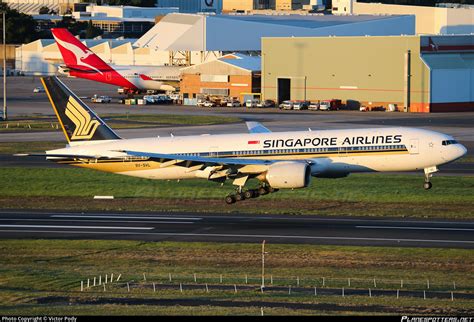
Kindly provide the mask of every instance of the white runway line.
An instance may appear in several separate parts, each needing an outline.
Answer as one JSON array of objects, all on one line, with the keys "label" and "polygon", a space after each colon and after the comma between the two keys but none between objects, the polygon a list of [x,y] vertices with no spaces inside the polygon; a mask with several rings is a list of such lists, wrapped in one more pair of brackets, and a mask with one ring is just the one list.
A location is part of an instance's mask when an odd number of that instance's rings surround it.
[{"label": "white runway line", "polygon": [[117,226],[113,227],[107,226],[69,226],[47,225],[0,225],[0,227],[9,228],[53,228],[74,229],[108,229],[129,230],[150,230],[155,228],[153,227],[123,227]]},{"label": "white runway line", "polygon": [[469,241],[461,240],[440,240],[418,239],[408,239],[386,238],[374,238],[352,237],[330,236],[323,237],[309,236],[296,236],[274,235],[249,235],[227,234],[209,234],[187,233],[174,233],[170,232],[166,233],[159,233],[121,232],[103,232],[97,231],[93,232],[89,231],[52,231],[30,230],[0,230],[0,232],[26,232],[30,233],[34,232],[39,233],[56,233],[63,234],[67,233],[76,234],[110,234],[133,235],[165,236],[203,237],[219,237],[223,238],[228,237],[253,238],[259,238],[298,239],[307,239],[330,240],[343,240],[366,241],[378,241],[403,242],[446,243],[459,243],[474,244],[473,240]]},{"label": "white runway line", "polygon": [[462,228],[456,228],[436,227],[414,227],[408,226],[404,227],[402,226],[356,226],[356,228],[371,229],[387,229],[408,230],[431,230],[452,231],[474,231],[474,229]]},{"label": "white runway line", "polygon": [[[195,222],[181,222],[175,221],[177,222],[165,221],[145,221],[147,222],[141,221],[120,221],[98,220],[93,220],[93,222],[115,223],[140,223],[167,224],[195,224]],[[75,219],[70,219],[72,220],[64,219],[60,220],[54,219],[29,219],[7,218],[0,218],[0,221],[27,221],[44,222],[48,221],[49,222],[88,222],[83,220]]]},{"label": "white runway line", "polygon": [[202,218],[192,217],[162,217],[140,216],[122,216],[94,215],[52,215],[49,217],[56,218],[100,218],[105,219],[103,218],[122,219],[148,219],[169,220],[202,220]]}]

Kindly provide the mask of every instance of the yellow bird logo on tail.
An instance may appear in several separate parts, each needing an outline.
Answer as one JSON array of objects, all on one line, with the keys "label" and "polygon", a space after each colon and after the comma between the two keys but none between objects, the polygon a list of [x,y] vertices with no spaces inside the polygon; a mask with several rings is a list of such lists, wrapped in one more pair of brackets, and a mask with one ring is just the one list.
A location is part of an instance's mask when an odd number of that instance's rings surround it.
[{"label": "yellow bird logo on tail", "polygon": [[91,119],[91,115],[86,111],[74,97],[70,96],[67,104],[65,113],[68,118],[75,124],[75,128],[73,133],[70,140],[84,140],[91,139],[100,123],[99,121]]}]

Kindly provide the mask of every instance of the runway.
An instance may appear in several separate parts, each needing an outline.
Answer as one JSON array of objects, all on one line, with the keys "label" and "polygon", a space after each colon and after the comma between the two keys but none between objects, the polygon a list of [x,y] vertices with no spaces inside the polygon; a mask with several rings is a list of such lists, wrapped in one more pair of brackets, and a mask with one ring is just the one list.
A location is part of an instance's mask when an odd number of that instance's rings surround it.
[{"label": "runway", "polygon": [[13,238],[28,239],[32,238],[130,240],[155,241],[194,241],[260,243],[263,239],[270,243],[378,246],[461,248],[474,249],[474,221],[446,221],[412,220],[400,218],[382,219],[365,219],[340,217],[336,218],[309,216],[266,216],[244,215],[210,215],[198,213],[156,213],[152,214],[130,213],[48,213],[24,211],[0,211],[0,239]]}]

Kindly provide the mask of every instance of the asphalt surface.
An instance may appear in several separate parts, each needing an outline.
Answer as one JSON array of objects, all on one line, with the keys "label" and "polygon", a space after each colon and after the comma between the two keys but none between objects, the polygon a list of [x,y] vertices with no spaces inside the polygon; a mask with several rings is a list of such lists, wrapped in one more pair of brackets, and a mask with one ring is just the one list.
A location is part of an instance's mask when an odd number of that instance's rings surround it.
[{"label": "asphalt surface", "polygon": [[474,221],[432,221],[395,219],[322,218],[324,217],[294,216],[217,215],[206,215],[198,213],[159,213],[151,214],[129,213],[44,213],[29,211],[0,211],[0,238],[17,238],[92,239],[164,241],[250,242],[255,243],[265,240],[272,243],[378,246],[458,248],[474,249]]}]

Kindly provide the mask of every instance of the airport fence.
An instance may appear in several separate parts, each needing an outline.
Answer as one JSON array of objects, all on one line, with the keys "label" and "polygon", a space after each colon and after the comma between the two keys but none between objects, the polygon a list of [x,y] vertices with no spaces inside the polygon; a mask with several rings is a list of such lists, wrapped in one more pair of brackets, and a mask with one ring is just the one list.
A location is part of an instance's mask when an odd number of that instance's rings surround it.
[{"label": "airport fence", "polygon": [[264,277],[264,283],[262,288],[262,277],[248,274],[235,275],[213,274],[175,274],[171,273],[165,274],[148,274],[144,273],[140,276],[129,276],[125,279],[121,274],[115,274],[111,273],[88,278],[80,282],[80,292],[92,291],[129,293],[146,292],[157,292],[165,290],[174,290],[182,293],[192,291],[200,291],[208,293],[217,291],[234,293],[245,292],[252,292],[276,294],[323,296],[327,295],[352,296],[356,295],[373,297],[378,296],[408,297],[437,298],[455,300],[455,298],[474,299],[473,286],[459,285],[454,281],[449,282],[443,281],[390,279],[374,278],[370,279],[366,278],[314,277],[301,277],[297,276],[287,277],[268,275]]}]

